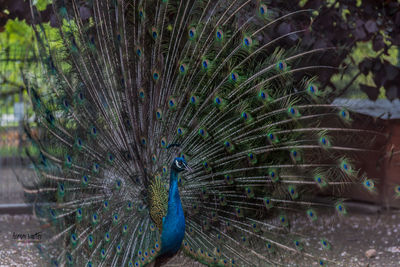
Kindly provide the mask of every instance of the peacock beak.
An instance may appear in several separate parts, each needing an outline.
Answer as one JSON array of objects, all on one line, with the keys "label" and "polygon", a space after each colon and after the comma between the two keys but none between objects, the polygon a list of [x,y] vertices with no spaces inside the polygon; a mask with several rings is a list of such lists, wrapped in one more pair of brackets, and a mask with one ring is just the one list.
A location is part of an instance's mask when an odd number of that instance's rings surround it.
[{"label": "peacock beak", "polygon": [[185,162],[183,162],[183,164],[186,170],[190,172],[194,171],[188,166],[189,165]]}]

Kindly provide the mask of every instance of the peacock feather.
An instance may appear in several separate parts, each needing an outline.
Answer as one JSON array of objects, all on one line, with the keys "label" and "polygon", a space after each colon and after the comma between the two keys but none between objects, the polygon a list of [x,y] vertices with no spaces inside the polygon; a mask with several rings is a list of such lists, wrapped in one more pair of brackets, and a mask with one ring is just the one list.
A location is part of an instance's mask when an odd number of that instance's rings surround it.
[{"label": "peacock feather", "polygon": [[[298,42],[309,27],[310,9],[289,13],[271,8],[261,1],[241,0],[219,1],[203,0],[115,0],[71,1],[55,0],[53,4],[54,15],[58,25],[57,34],[50,34],[33,7],[32,13],[39,26],[35,28],[43,70],[41,87],[35,79],[26,78],[36,117],[37,136],[27,124],[26,132],[37,153],[27,152],[32,160],[36,174],[25,188],[35,199],[35,214],[54,230],[54,235],[40,244],[39,248],[48,259],[49,264],[72,266],[143,266],[160,258],[173,256],[181,249],[186,255],[210,266],[259,266],[328,264],[331,243],[317,231],[327,224],[317,216],[321,211],[329,212],[340,220],[348,213],[342,193],[353,184],[374,192],[374,181],[357,170],[357,153],[375,153],[370,144],[384,135],[353,124],[355,115],[347,108],[330,104],[334,94],[318,83],[314,73],[334,67],[313,64],[313,57],[331,49],[319,48],[307,51],[299,50]],[[305,19],[304,25],[283,35],[277,34],[276,25],[297,15]],[[309,222],[306,230],[295,226],[300,220]]]},{"label": "peacock feather", "polygon": [[149,186],[149,195],[148,199],[150,216],[160,231],[162,232],[162,219],[166,216],[167,212],[168,205],[168,193],[166,189],[166,184],[161,179],[161,177],[155,177],[151,182]]}]

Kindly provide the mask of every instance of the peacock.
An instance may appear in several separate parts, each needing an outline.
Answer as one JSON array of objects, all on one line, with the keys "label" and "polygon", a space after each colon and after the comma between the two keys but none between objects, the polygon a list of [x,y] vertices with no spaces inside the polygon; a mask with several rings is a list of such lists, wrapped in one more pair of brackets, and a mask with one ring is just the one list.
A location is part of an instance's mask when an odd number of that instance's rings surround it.
[{"label": "peacock", "polygon": [[[130,266],[163,265],[178,252],[208,266],[287,266],[334,265],[338,262],[330,257],[329,250],[335,246],[328,239],[319,235],[319,228],[328,225],[318,214],[329,212],[333,218],[344,219],[347,213],[345,191],[353,185],[359,186],[372,193],[376,192],[374,180],[358,169],[358,154],[375,153],[373,141],[386,137],[377,130],[366,128],[361,122],[354,126],[357,115],[348,108],[331,104],[336,92],[318,82],[317,75],[320,70],[338,70],[334,66],[315,64],[314,58],[324,53],[334,52],[335,48],[323,47],[303,51],[299,45],[302,35],[309,33],[314,10],[300,10],[285,13],[261,1],[245,0],[110,0],[72,1],[54,0],[51,23],[58,26],[50,31],[32,4],[31,8],[42,73],[34,77],[24,76],[35,115],[35,123],[25,123],[26,137],[31,147],[25,151],[32,161],[34,175],[23,183],[30,202],[35,203],[34,213],[52,232],[51,238],[43,239],[38,247],[49,266]],[[284,35],[275,29],[280,23],[297,17],[304,21]]]}]

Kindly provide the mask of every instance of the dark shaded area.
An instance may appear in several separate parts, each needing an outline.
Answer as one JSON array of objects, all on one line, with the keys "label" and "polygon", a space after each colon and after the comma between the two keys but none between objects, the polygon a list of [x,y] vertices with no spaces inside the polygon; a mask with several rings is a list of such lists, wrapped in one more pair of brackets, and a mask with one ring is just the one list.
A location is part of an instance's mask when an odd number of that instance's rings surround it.
[{"label": "dark shaded area", "polygon": [[[325,0],[308,0],[303,8],[309,8],[318,11],[318,15],[314,19],[311,29],[304,37],[301,45],[310,48],[332,47],[341,48],[335,53],[326,53],[318,59],[318,63],[322,65],[330,65],[345,68],[345,60],[358,42],[368,42],[372,41],[372,47],[374,51],[379,52],[376,57],[369,57],[369,54],[358,66],[358,72],[346,87],[341,89],[342,93],[346,91],[361,73],[366,75],[371,72],[376,86],[361,85],[361,90],[365,92],[371,100],[376,100],[379,94],[379,89],[382,85],[386,92],[386,96],[390,101],[400,97],[400,86],[398,82],[400,79],[400,68],[387,61],[382,59],[382,55],[388,55],[388,51],[391,46],[400,46],[400,2],[393,0],[380,1],[370,0],[357,1],[351,0],[338,0],[332,5],[328,6]],[[340,69],[334,70],[331,69],[327,70],[318,70],[319,80],[327,86],[334,88],[331,79],[333,75],[339,73]],[[271,1],[270,5],[283,9],[295,11],[300,7],[293,5],[293,1]],[[355,63],[351,56],[349,60]],[[283,28],[290,28],[290,25]],[[288,23],[295,24],[294,21]],[[278,30],[283,29],[278,27]]]},{"label": "dark shaded area", "polygon": [[[18,0],[0,0],[0,32],[4,30],[4,27],[9,19],[14,19],[25,20],[27,24],[32,24],[33,22],[31,15],[30,1]],[[51,5],[48,5],[46,10],[39,12],[43,22],[47,22],[49,21],[53,11]],[[7,10],[8,12],[4,11]]]}]

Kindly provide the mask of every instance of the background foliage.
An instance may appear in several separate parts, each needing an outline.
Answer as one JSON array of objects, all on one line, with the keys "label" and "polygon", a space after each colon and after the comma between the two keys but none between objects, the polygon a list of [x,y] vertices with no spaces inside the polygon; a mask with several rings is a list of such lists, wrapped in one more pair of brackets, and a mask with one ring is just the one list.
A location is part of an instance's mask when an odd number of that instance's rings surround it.
[{"label": "background foliage", "polygon": [[[328,87],[336,93],[334,97],[341,96],[356,98],[369,98],[373,100],[386,97],[390,100],[400,98],[400,79],[399,56],[400,34],[400,0],[386,0],[382,1],[368,0],[293,0],[289,1],[279,0],[263,0],[267,5],[282,10],[282,14],[300,9],[309,9],[313,17],[312,23],[308,20],[301,16],[295,16],[276,24],[274,30],[281,34],[285,34],[298,29],[307,29],[305,34],[288,39],[296,46],[301,38],[302,49],[306,49],[326,47],[335,47],[334,52],[328,51],[316,58],[309,58],[319,64],[337,66],[336,70],[319,70],[318,75],[323,87]],[[0,0],[0,101],[2,114],[13,113],[13,103],[22,100],[26,92],[21,76],[21,68],[27,70],[31,75],[40,76],[40,72],[36,60],[36,48],[34,44],[34,35],[31,26],[33,24],[29,2],[24,0]],[[48,22],[46,28],[50,35],[57,35],[56,25],[50,0],[34,0],[33,3],[40,13],[42,21]],[[79,9],[83,18],[89,18],[91,14],[85,6],[85,1],[81,1]]]},{"label": "background foliage", "polygon": [[[303,38],[301,45],[306,49],[312,48],[329,47],[340,48],[334,53],[326,53],[318,59],[320,64],[337,66],[338,70],[322,70],[318,72],[319,80],[326,86],[336,89],[338,96],[344,94],[355,97],[365,97],[360,91],[365,93],[371,100],[375,100],[379,97],[386,97],[391,100],[400,97],[400,84],[395,82],[400,80],[399,56],[400,34],[400,1],[394,0],[377,1],[373,0],[296,0],[297,5],[293,5],[293,1],[269,1],[271,5],[294,11],[300,7],[314,10],[314,20],[310,28]],[[276,29],[282,33],[291,31],[297,21],[285,21]]]}]

